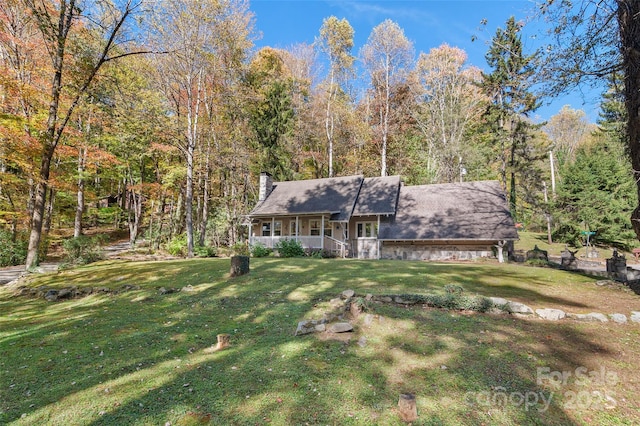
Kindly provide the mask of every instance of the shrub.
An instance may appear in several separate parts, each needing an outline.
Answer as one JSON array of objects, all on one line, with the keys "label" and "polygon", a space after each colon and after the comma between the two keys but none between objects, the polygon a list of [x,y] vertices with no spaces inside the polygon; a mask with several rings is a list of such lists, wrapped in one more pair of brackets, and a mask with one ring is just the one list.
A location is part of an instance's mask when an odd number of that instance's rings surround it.
[{"label": "shrub", "polygon": [[475,311],[480,312],[486,312],[490,310],[493,306],[493,302],[489,298],[481,296],[473,296],[469,297],[465,297],[461,300],[460,309]]},{"label": "shrub", "polygon": [[249,256],[250,253],[248,243],[239,242],[235,244],[234,244],[231,248],[234,254],[234,255],[245,256]]},{"label": "shrub", "polygon": [[454,284],[448,284],[444,286],[445,293],[450,294],[462,294],[464,290],[460,285]]},{"label": "shrub", "polygon": [[549,266],[549,262],[542,259],[530,259],[525,262],[528,264],[528,265],[538,267],[545,267]]},{"label": "shrub", "polygon": [[65,254],[65,262],[72,264],[87,264],[101,260],[104,258],[101,248],[104,241],[106,241],[106,236],[102,235],[98,235],[91,237],[82,235],[80,236],[64,240],[62,244],[63,250]]},{"label": "shrub", "polygon": [[181,234],[172,238],[166,245],[166,249],[168,253],[174,256],[186,256],[187,252],[187,238],[186,234]]},{"label": "shrub", "polygon": [[300,242],[296,240],[281,240],[275,245],[275,249],[277,250],[280,257],[290,258],[293,257],[301,257],[305,255],[305,251]]},{"label": "shrub", "polygon": [[197,245],[194,249],[194,253],[196,257],[206,258],[209,257],[216,257],[217,253],[217,251],[215,247],[209,246],[203,246]]},{"label": "shrub", "polygon": [[19,236],[14,240],[11,233],[5,230],[0,230],[0,267],[24,264],[26,259],[28,244],[26,238],[22,238]]},{"label": "shrub", "polygon": [[335,253],[329,250],[325,249],[305,249],[305,256],[306,256],[318,259],[323,259],[336,258],[337,256]]},{"label": "shrub", "polygon": [[267,257],[272,253],[272,249],[268,248],[262,244],[260,243],[256,243],[250,247],[251,256],[258,258],[263,257]]}]

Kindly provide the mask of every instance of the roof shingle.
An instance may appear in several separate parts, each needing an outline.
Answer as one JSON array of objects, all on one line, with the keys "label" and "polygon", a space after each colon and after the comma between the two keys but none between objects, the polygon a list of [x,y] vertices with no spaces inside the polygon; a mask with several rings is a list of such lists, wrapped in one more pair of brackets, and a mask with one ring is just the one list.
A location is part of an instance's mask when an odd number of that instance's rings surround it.
[{"label": "roof shingle", "polygon": [[341,177],[297,181],[275,182],[272,191],[264,201],[258,204],[250,214],[251,216],[321,214],[331,214],[331,220],[342,221],[348,221],[356,201],[363,178],[362,176]]},{"label": "roof shingle", "polygon": [[518,238],[513,220],[508,210],[504,193],[497,181],[479,181],[462,183],[413,186],[401,186],[396,216],[388,223],[381,224],[379,239],[384,240],[514,240]]}]

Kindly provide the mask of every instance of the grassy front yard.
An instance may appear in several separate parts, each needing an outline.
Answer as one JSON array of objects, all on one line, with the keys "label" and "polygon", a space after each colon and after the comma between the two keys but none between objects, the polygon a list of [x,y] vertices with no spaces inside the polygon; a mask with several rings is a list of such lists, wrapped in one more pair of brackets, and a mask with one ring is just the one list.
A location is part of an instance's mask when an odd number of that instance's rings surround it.
[{"label": "grassy front yard", "polygon": [[[414,424],[434,425],[611,424],[640,424],[639,382],[640,324],[588,323],[566,320],[554,322],[497,315],[371,303],[356,321],[353,334],[293,336],[298,320],[317,318],[345,288],[361,294],[442,293],[445,284],[459,284],[469,294],[504,297],[537,308],[557,308],[576,313],[640,311],[640,297],[618,287],[597,287],[593,278],[548,269],[490,263],[440,264],[417,262],[295,259],[252,259],[250,275],[228,279],[229,259],[152,262],[107,262],[30,280],[29,286],[83,286],[119,288],[127,284],[140,286],[139,290],[58,302],[12,297],[8,288],[0,288],[0,424],[184,425],[203,424],[401,424],[396,409],[400,393],[410,392],[416,395],[419,419]],[[219,333],[231,334],[231,347],[221,351],[211,350]],[[160,295],[158,287],[188,287],[191,291]]]}]

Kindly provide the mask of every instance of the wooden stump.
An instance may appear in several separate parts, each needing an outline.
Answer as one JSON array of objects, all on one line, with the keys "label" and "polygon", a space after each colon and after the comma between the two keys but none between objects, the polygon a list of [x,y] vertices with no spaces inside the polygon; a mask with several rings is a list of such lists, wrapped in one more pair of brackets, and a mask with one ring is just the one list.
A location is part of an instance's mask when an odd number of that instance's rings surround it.
[{"label": "wooden stump", "polygon": [[221,350],[225,348],[230,346],[230,335],[228,334],[218,334],[217,337],[217,344],[215,348],[216,351]]},{"label": "wooden stump", "polygon": [[250,260],[249,256],[240,255],[231,257],[231,266],[230,273],[231,277],[235,277],[240,276],[246,274],[250,272]]},{"label": "wooden stump", "polygon": [[398,409],[400,417],[404,422],[411,422],[416,421],[418,417],[417,415],[416,400],[414,394],[401,394],[399,400],[398,405]]}]

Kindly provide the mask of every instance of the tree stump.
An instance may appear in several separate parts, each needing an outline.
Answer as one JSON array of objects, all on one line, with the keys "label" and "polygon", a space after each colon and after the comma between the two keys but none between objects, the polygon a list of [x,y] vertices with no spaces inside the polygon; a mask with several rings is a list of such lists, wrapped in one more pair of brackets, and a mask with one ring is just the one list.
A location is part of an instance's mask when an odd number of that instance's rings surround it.
[{"label": "tree stump", "polygon": [[217,337],[217,344],[215,348],[216,351],[221,350],[229,346],[230,346],[230,335],[228,334],[218,334]]},{"label": "tree stump", "polygon": [[398,409],[400,417],[404,422],[412,422],[416,421],[418,417],[417,414],[416,400],[414,394],[401,394],[399,400],[398,405]]},{"label": "tree stump", "polygon": [[230,273],[231,277],[235,277],[240,276],[246,274],[250,272],[250,260],[249,256],[240,255],[231,257],[231,266]]}]

